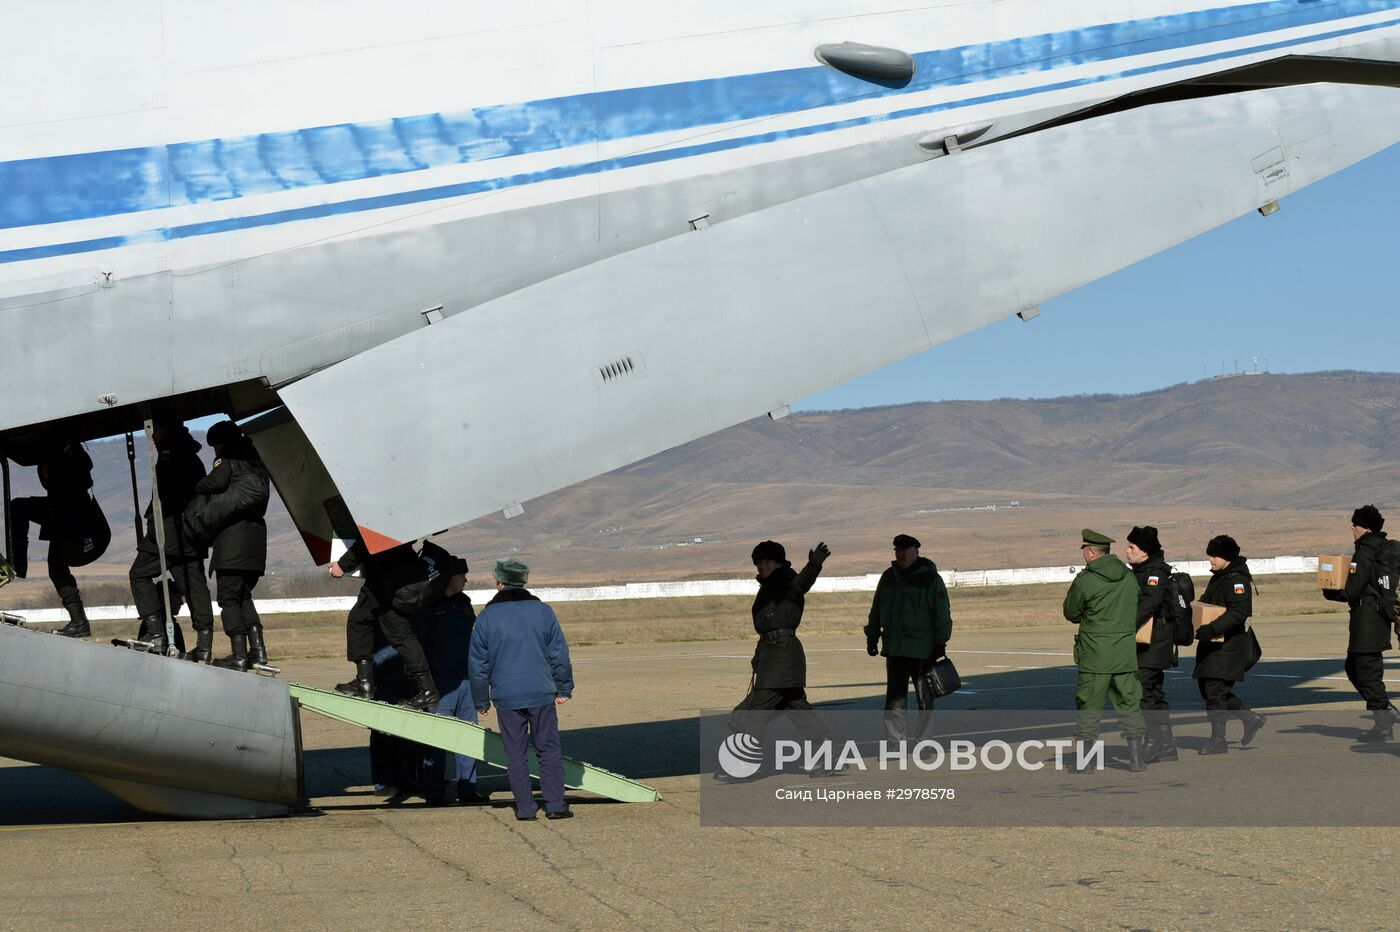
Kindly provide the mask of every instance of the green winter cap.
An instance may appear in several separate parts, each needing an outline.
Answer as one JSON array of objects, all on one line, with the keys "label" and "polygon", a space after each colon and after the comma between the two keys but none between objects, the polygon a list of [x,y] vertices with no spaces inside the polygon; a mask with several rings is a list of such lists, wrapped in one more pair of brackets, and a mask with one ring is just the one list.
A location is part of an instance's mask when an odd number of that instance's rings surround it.
[{"label": "green winter cap", "polygon": [[494,565],[493,574],[495,580],[505,585],[516,586],[525,586],[528,581],[530,571],[528,566],[514,557],[497,560]]},{"label": "green winter cap", "polygon": [[1084,545],[1099,547],[1110,545],[1114,543],[1114,539],[1090,529],[1086,528],[1082,530],[1082,541]]}]

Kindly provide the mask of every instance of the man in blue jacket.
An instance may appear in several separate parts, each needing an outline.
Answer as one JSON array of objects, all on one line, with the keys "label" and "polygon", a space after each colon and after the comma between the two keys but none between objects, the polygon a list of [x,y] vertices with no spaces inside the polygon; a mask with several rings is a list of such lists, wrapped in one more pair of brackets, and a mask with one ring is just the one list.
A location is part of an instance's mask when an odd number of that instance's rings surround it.
[{"label": "man in blue jacket", "polygon": [[497,560],[493,572],[498,592],[479,617],[472,634],[469,656],[469,687],[481,716],[489,713],[493,704],[499,711],[499,727],[507,758],[508,779],[516,804],[516,819],[526,821],[535,819],[538,807],[532,795],[526,743],[533,745],[539,761],[541,787],[548,819],[572,818],[564,798],[564,775],[556,707],[572,698],[573,676],[567,643],[554,612],[525,588],[530,568],[515,558]]}]

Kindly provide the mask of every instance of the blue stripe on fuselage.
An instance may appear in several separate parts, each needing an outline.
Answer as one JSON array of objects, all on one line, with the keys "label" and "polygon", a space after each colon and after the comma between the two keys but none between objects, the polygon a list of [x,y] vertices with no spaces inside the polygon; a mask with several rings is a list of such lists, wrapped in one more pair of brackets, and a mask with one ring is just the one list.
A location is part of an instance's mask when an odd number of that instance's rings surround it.
[{"label": "blue stripe on fuselage", "polygon": [[[438,114],[238,138],[0,163],[0,228],[87,219],[406,172],[819,108],[864,97],[888,96],[1160,51],[1400,8],[1400,0],[1275,0],[1263,3],[1187,13],[919,54],[917,80],[902,89],[875,88],[824,66],[480,108],[460,114]],[[163,238],[175,238],[432,200],[716,151],[1105,80],[1096,78],[851,120],[537,172],[171,228]],[[106,237],[85,248],[76,243],[0,252],[2,262],[122,245],[120,237]],[[1287,42],[1126,72],[1137,74],[1298,44]],[[1299,40],[1308,42],[1374,27],[1367,26]]]}]

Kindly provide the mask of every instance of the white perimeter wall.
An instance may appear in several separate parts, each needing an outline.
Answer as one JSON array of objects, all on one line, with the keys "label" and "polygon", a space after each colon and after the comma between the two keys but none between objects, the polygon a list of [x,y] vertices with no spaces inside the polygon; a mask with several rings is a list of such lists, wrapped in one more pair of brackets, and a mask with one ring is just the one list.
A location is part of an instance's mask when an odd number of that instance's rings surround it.
[{"label": "white perimeter wall", "polygon": [[[674,582],[646,582],[602,587],[542,588],[530,590],[545,602],[575,602],[677,598],[712,596],[753,596],[757,587],[754,579],[729,579]],[[1059,583],[1068,584],[1083,567],[1077,566],[1045,567],[941,572],[950,589]],[[355,597],[255,600],[259,614],[323,612],[348,612],[354,603]],[[1249,565],[1253,575],[1316,573],[1318,561],[1316,557],[1282,556],[1270,558],[1250,558]],[[880,573],[857,576],[818,578],[813,592],[874,592]],[[32,623],[67,622],[67,613],[61,608],[17,610],[8,612]],[[134,619],[138,617],[133,605],[88,607],[88,617],[92,620]],[[1209,575],[1208,561],[1192,561],[1173,564],[1174,570],[1201,577]],[[479,608],[495,595],[494,589],[468,590],[473,603]],[[187,618],[188,608],[180,613]]]}]

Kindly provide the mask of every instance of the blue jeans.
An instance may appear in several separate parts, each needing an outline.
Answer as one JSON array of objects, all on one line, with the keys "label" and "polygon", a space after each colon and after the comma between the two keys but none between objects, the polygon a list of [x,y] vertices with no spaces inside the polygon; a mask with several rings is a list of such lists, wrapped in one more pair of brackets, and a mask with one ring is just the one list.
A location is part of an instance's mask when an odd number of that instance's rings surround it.
[{"label": "blue jeans", "polygon": [[525,709],[497,709],[500,731],[507,759],[508,780],[516,803],[517,816],[524,818],[533,817],[538,809],[532,794],[527,755],[527,741],[534,747],[539,761],[541,789],[548,812],[566,811],[564,775],[556,705],[551,704]]}]

